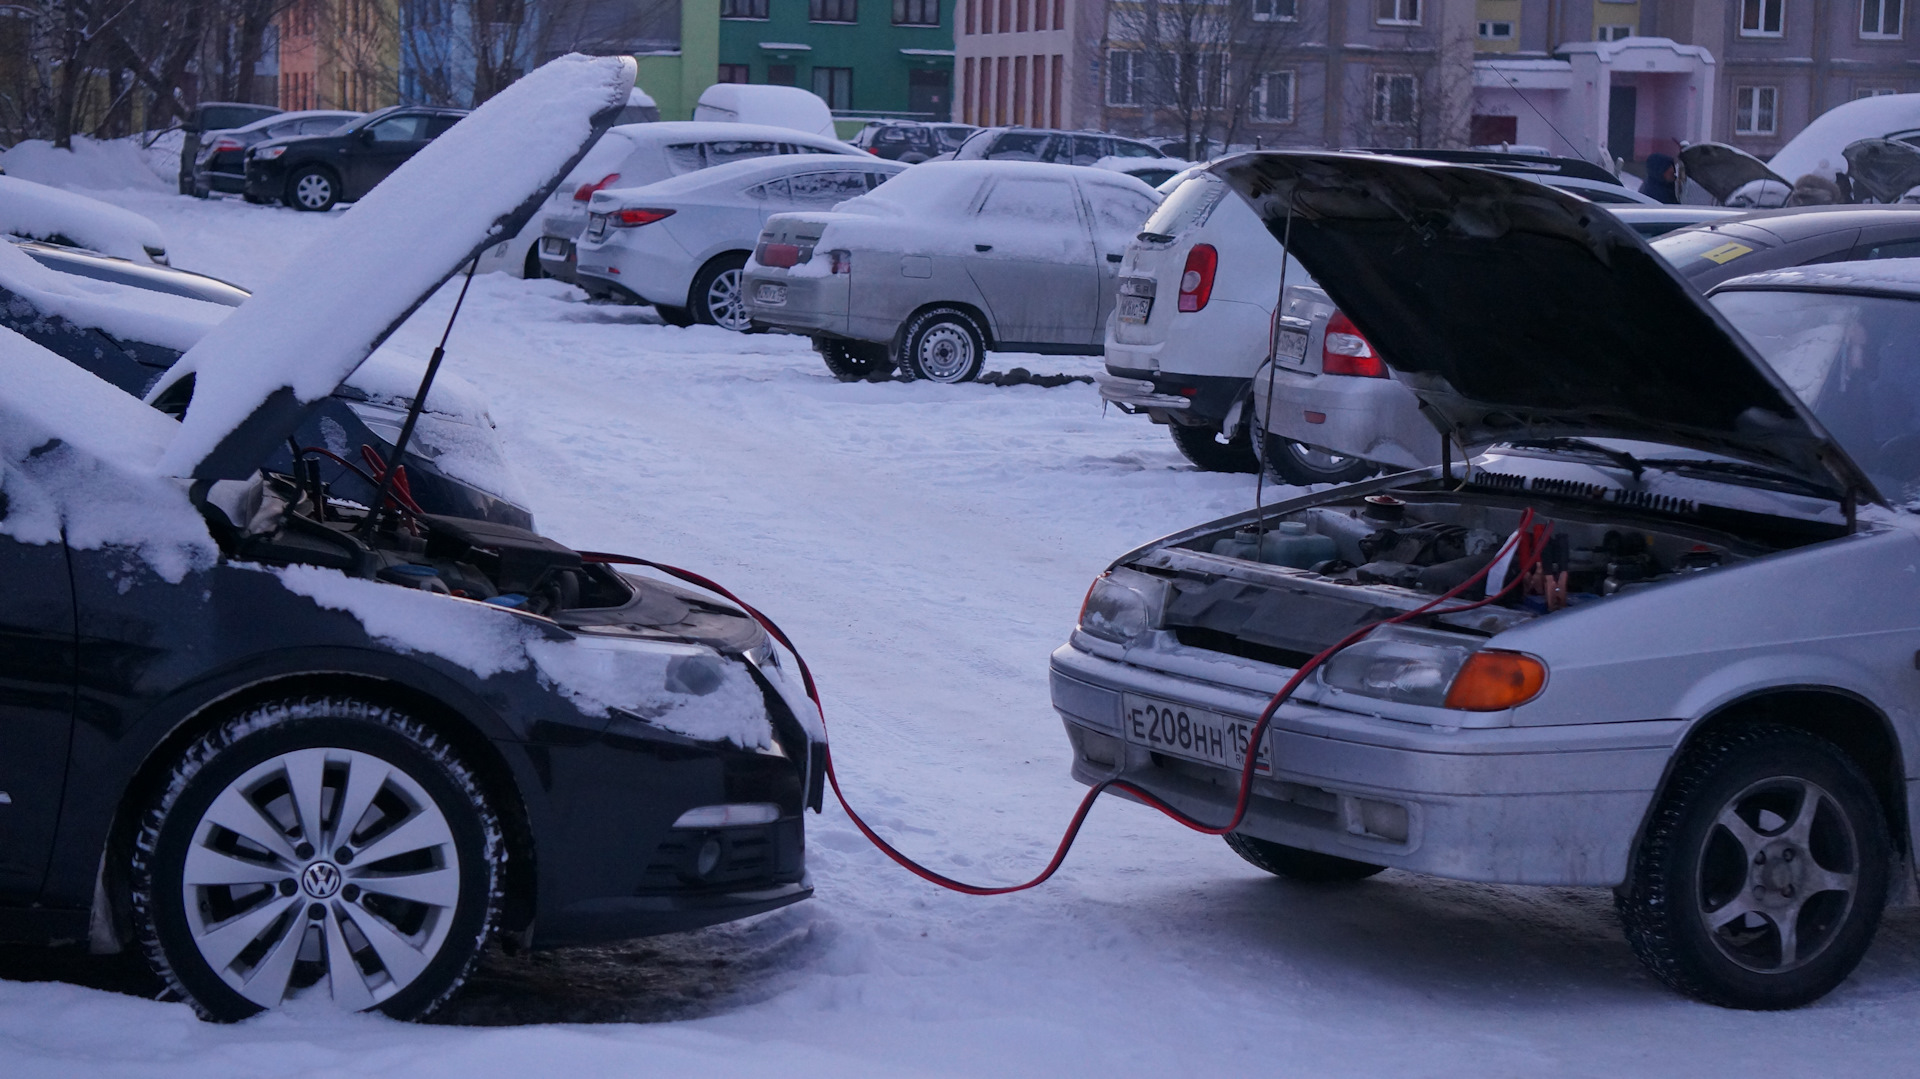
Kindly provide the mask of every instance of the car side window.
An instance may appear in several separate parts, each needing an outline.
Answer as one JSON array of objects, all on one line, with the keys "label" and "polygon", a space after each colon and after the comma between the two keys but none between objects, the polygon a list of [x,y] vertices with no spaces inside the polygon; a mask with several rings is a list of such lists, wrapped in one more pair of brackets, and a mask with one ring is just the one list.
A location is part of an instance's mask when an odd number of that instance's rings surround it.
[{"label": "car side window", "polygon": [[1078,218],[1072,186],[1066,179],[1011,177],[1001,179],[990,191],[979,212],[983,216],[1071,225],[1077,223]]},{"label": "car side window", "polygon": [[1920,258],[1920,238],[1911,240],[1887,241],[1864,245],[1853,257],[1861,259],[1908,258]]},{"label": "car side window", "polygon": [[342,126],[344,120],[337,118],[312,118],[299,122],[299,134],[326,134]]},{"label": "car side window", "polygon": [[789,186],[787,178],[779,178],[751,187],[746,193],[749,198],[758,201],[789,201]]},{"label": "car side window", "polygon": [[456,124],[461,117],[441,115],[430,117],[425,138],[430,139],[436,138]]},{"label": "car side window", "polygon": [[770,141],[744,140],[716,140],[705,143],[705,166],[709,167],[727,162],[775,155],[780,152],[779,145]]},{"label": "car side window", "polygon": [[1145,144],[1123,139],[1112,139],[1112,156],[1132,158],[1151,158],[1163,156],[1152,147]]},{"label": "car side window", "polygon": [[1101,184],[1087,183],[1085,187],[1093,213],[1096,232],[1106,239],[1115,236],[1121,237],[1120,243],[1139,232],[1156,207],[1154,200],[1142,193],[1111,187]]},{"label": "car side window", "polygon": [[868,189],[865,173],[852,171],[836,171],[794,175],[788,179],[790,197],[798,204],[805,206],[830,206],[866,193]]},{"label": "car side window", "polygon": [[985,156],[995,160],[1044,161],[1050,136],[1042,133],[1022,132],[1010,132],[999,136]]},{"label": "car side window", "polygon": [[1073,140],[1073,159],[1070,163],[1076,165],[1090,165],[1107,155],[1106,140],[1097,135],[1074,135]]},{"label": "car side window", "polygon": [[896,128],[888,128],[879,130],[876,141],[893,144],[909,142],[908,134],[905,130]]},{"label": "car side window", "polygon": [[269,126],[264,133],[266,138],[277,138],[295,135],[311,133],[310,129],[302,122],[291,122]]},{"label": "car side window", "polygon": [[676,175],[697,171],[703,167],[703,154],[701,145],[697,143],[668,145],[664,148],[670,169]]},{"label": "car side window", "polygon": [[867,173],[866,176],[867,185],[869,189],[877,188],[881,184],[888,180],[892,174],[888,173]]},{"label": "car side window", "polygon": [[427,117],[419,115],[408,115],[387,118],[369,126],[374,143],[391,143],[423,141]]}]

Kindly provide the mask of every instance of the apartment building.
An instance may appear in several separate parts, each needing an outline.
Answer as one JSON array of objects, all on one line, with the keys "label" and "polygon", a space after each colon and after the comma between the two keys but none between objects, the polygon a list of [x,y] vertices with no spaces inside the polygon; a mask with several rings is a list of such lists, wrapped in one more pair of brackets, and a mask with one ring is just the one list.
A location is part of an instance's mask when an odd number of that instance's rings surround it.
[{"label": "apartment building", "polygon": [[801,86],[821,97],[836,114],[946,119],[954,107],[954,0],[720,0],[719,82],[766,83]]},{"label": "apartment building", "polygon": [[1105,35],[1107,0],[957,0],[954,18],[955,78],[954,120],[986,126],[1014,124],[1038,127],[1104,127],[1097,91],[1099,46]]},{"label": "apartment building", "polygon": [[282,109],[348,109],[369,111],[399,102],[399,58],[397,0],[295,0],[275,19],[279,66],[278,103]]}]

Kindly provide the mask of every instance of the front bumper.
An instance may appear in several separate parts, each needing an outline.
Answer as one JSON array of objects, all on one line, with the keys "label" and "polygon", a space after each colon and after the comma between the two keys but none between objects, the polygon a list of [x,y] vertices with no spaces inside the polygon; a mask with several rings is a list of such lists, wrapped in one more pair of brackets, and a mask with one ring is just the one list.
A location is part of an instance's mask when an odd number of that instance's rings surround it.
[{"label": "front bumper", "polygon": [[[1625,879],[1632,844],[1686,723],[1670,721],[1462,729],[1403,722],[1291,701],[1278,711],[1268,733],[1274,775],[1256,779],[1242,833],[1295,847],[1453,879],[1517,884],[1614,886]],[[1088,653],[1068,644],[1052,654],[1051,693],[1074,749],[1073,776],[1085,784],[1122,777],[1202,820],[1227,820],[1237,795],[1238,772],[1152,751],[1125,738],[1121,693],[1132,693],[1244,719],[1256,718],[1290,671],[1185,648],[1181,666],[1201,672],[1215,664],[1221,680],[1170,673]]]},{"label": "front bumper", "polygon": [[243,193],[247,199],[257,202],[279,201],[284,192],[286,171],[278,159],[264,163],[250,158],[246,166]]}]

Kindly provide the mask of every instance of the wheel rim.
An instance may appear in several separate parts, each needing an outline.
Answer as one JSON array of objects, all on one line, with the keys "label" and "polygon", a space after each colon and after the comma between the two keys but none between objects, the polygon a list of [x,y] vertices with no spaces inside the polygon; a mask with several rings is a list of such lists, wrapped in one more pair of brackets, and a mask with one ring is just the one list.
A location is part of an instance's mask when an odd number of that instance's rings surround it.
[{"label": "wheel rim", "polygon": [[975,347],[971,336],[963,329],[951,323],[941,323],[922,334],[916,356],[921,373],[930,380],[938,382],[958,382],[972,367],[975,357]]},{"label": "wheel rim", "polygon": [[749,327],[749,320],[740,296],[740,287],[743,270],[738,269],[728,269],[720,273],[708,287],[706,295],[708,309],[716,324],[728,330],[743,331]]},{"label": "wheel rim", "polygon": [[274,1008],[295,997],[324,996],[344,1010],[358,1011],[386,1001],[420,976],[444,946],[460,893],[460,859],[448,820],[425,790],[402,770],[368,753],[328,748],[283,753],[247,771],[223,789],[200,818],[186,857],[181,887],[189,932],[203,960],[234,990],[261,1007]]},{"label": "wheel rim", "polygon": [[312,209],[317,209],[326,205],[331,198],[331,184],[324,176],[309,173],[297,181],[295,191],[296,200],[306,207]]},{"label": "wheel rim", "polygon": [[1860,841],[1853,824],[1830,793],[1816,784],[1794,776],[1760,780],[1725,802],[1711,826],[1699,859],[1697,914],[1721,955],[1750,971],[1772,974],[1794,970],[1819,958],[1835,940],[1853,905],[1858,883]]},{"label": "wheel rim", "polygon": [[1340,471],[1351,465],[1353,459],[1294,442],[1289,442],[1287,451],[1300,466],[1312,471],[1332,474]]}]

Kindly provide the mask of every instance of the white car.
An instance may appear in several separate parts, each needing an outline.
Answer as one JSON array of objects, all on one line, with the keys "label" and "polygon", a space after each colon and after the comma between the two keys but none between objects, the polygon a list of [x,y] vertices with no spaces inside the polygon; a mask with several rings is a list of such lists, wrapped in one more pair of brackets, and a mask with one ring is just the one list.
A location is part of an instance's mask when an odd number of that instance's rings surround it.
[{"label": "white car", "polygon": [[96,199],[16,177],[0,175],[0,233],[87,249],[131,261],[168,264],[166,245],[160,228],[146,217]]},{"label": "white car", "polygon": [[861,154],[856,160],[810,155],[791,155],[735,162],[641,187],[595,191],[590,200],[587,228],[580,242],[576,281],[591,294],[651,304],[672,324],[706,323],[744,332],[750,323],[739,293],[741,272],[769,215],[787,211],[830,208],[866,193],[910,166]]},{"label": "white car", "polygon": [[826,101],[816,94],[797,87],[762,84],[717,83],[709,86],[701,93],[693,113],[693,120],[772,126],[827,138],[837,138],[832,113]]},{"label": "white car", "polygon": [[[596,191],[611,187],[634,188],[732,161],[789,154],[834,154],[870,159],[869,155],[841,140],[780,127],[755,124],[696,121],[622,125],[611,128],[553,192],[540,216],[537,268],[546,276],[573,281],[577,242],[587,223],[587,202]],[[501,254],[511,262],[511,250]],[[529,259],[523,246],[520,259]]]}]

